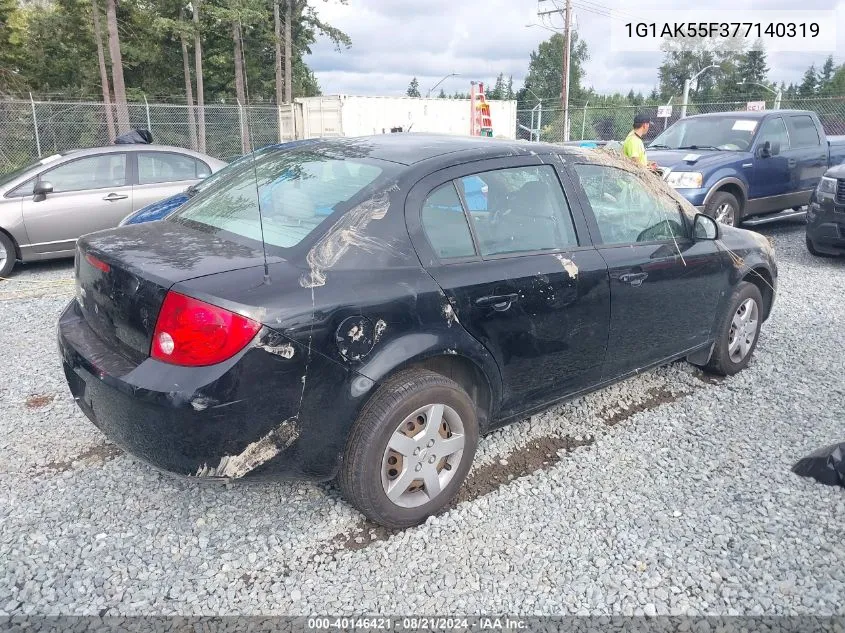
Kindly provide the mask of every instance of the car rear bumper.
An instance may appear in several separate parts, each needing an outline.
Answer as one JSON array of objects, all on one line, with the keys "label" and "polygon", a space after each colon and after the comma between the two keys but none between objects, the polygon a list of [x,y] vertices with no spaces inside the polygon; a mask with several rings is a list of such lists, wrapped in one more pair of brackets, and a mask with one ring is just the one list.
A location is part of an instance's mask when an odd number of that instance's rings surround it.
[{"label": "car rear bumper", "polygon": [[[315,410],[313,403],[319,392],[306,398],[302,376],[326,374],[336,394],[345,370],[327,359],[312,359],[298,346],[291,358],[268,351],[264,345],[253,345],[223,364],[201,368],[176,367],[148,358],[138,365],[116,353],[90,328],[73,302],[66,308],[59,321],[58,342],[67,381],[76,402],[89,419],[118,446],[155,467],[176,475],[230,480],[245,477],[253,479],[291,478],[317,480],[331,479],[336,471],[341,444],[336,435],[328,435],[320,425],[304,428],[301,410]],[[258,342],[266,343],[267,332],[263,329]]]},{"label": "car rear bumper", "polygon": [[813,202],[809,206],[807,214],[807,236],[812,242],[815,249],[823,253],[834,255],[845,255],[845,204],[836,204],[829,199],[821,203]]}]

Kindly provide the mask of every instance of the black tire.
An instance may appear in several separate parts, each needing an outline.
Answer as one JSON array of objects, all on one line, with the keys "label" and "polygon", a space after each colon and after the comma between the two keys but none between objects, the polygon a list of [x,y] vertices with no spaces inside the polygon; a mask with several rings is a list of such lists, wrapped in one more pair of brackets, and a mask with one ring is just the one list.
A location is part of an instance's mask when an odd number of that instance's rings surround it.
[{"label": "black tire", "polygon": [[5,260],[0,263],[0,277],[6,277],[10,274],[16,263],[16,249],[12,240],[4,233],[0,230],[0,244],[1,245],[6,254]]},{"label": "black tire", "polygon": [[[741,210],[739,202],[734,195],[726,191],[719,191],[713,195],[706,205],[704,210],[705,214],[721,222],[730,226],[739,226],[742,218]],[[718,210],[726,204],[730,209],[730,216],[733,220],[729,222],[722,220],[717,217]]]},{"label": "black tire", "polygon": [[828,255],[817,250],[812,240],[809,235],[805,235],[806,246],[810,254],[819,257],[828,257]]},{"label": "black tire", "polygon": [[[475,407],[467,393],[455,382],[437,373],[422,369],[411,369],[402,371],[382,385],[363,408],[351,431],[338,477],[338,484],[345,499],[370,519],[388,528],[404,528],[420,524],[452,501],[470,469],[478,442],[478,425]],[[463,426],[464,444],[463,453],[451,479],[433,499],[415,507],[401,507],[389,499],[382,482],[382,464],[392,435],[403,421],[418,409],[431,404],[443,404],[451,408],[460,416]]]},{"label": "black tire", "polygon": [[[737,373],[747,366],[756,348],[759,338],[759,334],[764,312],[763,300],[759,288],[750,282],[740,282],[735,289],[727,308],[718,325],[718,337],[716,341],[709,361],[704,367],[705,371],[721,375],[732,375]],[[740,360],[731,359],[731,354],[729,350],[733,318],[739,309],[749,298],[756,303],[757,312],[756,329],[753,340],[747,352]]]}]

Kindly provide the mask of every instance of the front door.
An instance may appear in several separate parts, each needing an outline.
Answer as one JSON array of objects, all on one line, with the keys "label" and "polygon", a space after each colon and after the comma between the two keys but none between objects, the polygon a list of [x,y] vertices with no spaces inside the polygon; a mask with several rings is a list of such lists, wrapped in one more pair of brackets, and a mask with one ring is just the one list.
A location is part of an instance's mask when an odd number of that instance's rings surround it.
[{"label": "front door", "polygon": [[99,155],[84,157],[61,164],[41,174],[38,181],[52,183],[53,191],[45,196],[25,197],[22,207],[24,221],[29,239],[37,253],[52,253],[72,251],[77,238],[88,233],[117,226],[121,219],[131,212],[132,196],[132,186],[127,184],[127,158],[125,153],[108,153]]},{"label": "front door", "polygon": [[683,353],[712,340],[717,308],[729,274],[718,246],[712,241],[693,241],[690,234],[691,220],[684,216],[676,202],[650,188],[637,176],[624,170],[597,164],[574,165],[575,176],[581,184],[585,205],[591,210],[594,234],[599,236],[602,244],[597,248],[608,264],[611,294],[611,314],[609,342],[603,379],[609,380]]},{"label": "front door", "polygon": [[489,350],[499,365],[503,382],[502,417],[543,404],[599,382],[605,352],[610,307],[606,264],[589,244],[583,219],[574,218],[561,187],[558,170],[531,157],[493,160],[455,168],[423,180],[411,193],[408,204],[409,228],[424,262],[456,310],[460,324]]}]

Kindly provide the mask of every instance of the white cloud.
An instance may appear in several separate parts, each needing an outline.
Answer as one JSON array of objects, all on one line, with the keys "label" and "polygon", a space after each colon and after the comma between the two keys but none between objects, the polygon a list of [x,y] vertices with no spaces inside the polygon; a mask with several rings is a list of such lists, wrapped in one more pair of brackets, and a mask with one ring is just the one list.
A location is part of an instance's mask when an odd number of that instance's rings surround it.
[{"label": "white cloud", "polygon": [[[470,80],[490,81],[500,72],[513,76],[516,87],[520,86],[527,72],[530,53],[552,33],[539,27],[526,27],[530,23],[538,23],[537,0],[351,0],[345,5],[333,0],[314,3],[323,20],[349,33],[353,47],[338,54],[328,41],[320,40],[307,60],[325,93],[403,95],[411,78],[417,76],[422,94],[444,76],[454,72],[461,75],[447,80],[441,86],[448,92],[468,92]],[[661,9],[669,12],[680,0],[575,0],[579,34],[588,44],[590,59],[586,67],[585,83],[600,92],[650,91],[657,82],[657,68],[661,60],[660,53],[612,53],[608,44],[610,19],[600,7],[615,8],[636,16],[637,9]],[[772,53],[769,57],[770,79],[780,81],[797,81],[811,62],[823,63],[824,54]],[[837,9],[839,16],[838,50],[833,54],[838,63],[845,63],[845,0],[801,0],[801,9]],[[707,8],[780,9],[797,9],[798,0],[710,0]],[[560,26],[560,19],[544,19],[546,25]]]}]

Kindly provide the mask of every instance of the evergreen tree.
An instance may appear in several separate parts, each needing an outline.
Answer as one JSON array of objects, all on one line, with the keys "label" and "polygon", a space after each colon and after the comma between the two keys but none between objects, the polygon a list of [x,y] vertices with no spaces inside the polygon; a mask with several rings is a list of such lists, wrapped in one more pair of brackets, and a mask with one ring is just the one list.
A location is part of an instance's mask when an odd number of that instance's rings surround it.
[{"label": "evergreen tree", "polygon": [[814,63],[806,71],[798,88],[797,92],[800,97],[809,97],[813,96],[817,93],[818,85],[818,76]]},{"label": "evergreen tree", "polygon": [[412,79],[406,91],[406,95],[410,97],[420,97],[421,95],[419,91],[419,83],[415,75]]}]

